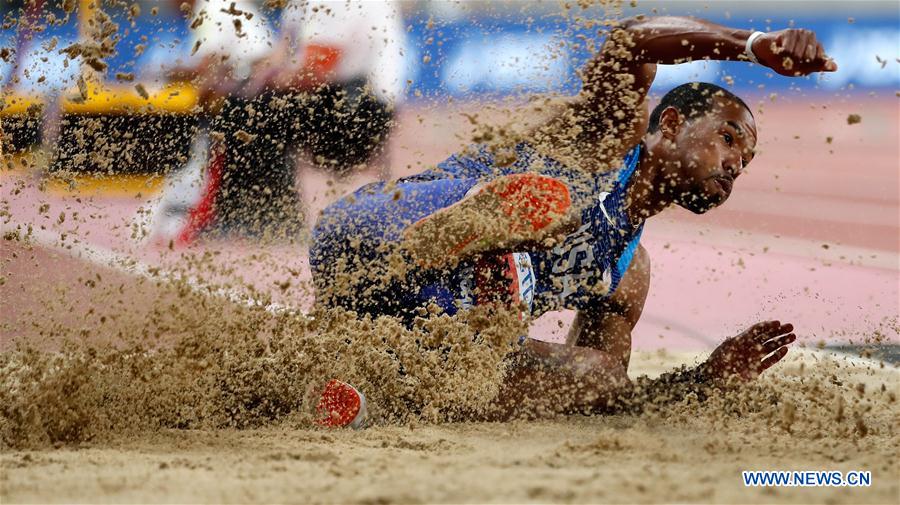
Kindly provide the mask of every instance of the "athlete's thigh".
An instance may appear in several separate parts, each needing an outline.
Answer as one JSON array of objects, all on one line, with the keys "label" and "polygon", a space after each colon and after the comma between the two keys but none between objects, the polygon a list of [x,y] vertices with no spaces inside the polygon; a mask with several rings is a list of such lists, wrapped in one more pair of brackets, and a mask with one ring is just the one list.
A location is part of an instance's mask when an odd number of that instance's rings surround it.
[{"label": "athlete's thigh", "polygon": [[476,181],[459,179],[443,179],[430,181],[388,184],[381,182],[370,184],[325,209],[314,228],[310,259],[314,280],[318,289],[328,288],[340,275],[348,282],[358,283],[352,296],[371,296],[376,284],[385,284],[399,279],[389,279],[391,266],[396,263],[391,255],[396,253],[404,229],[420,219],[459,200]]},{"label": "athlete's thigh", "polygon": [[452,204],[463,198],[467,191],[478,181],[471,179],[442,179],[422,182],[374,183],[365,186],[336,202],[325,209],[316,224],[313,237],[315,242],[332,238],[343,240],[351,239],[375,242],[398,241],[406,227],[426,216]]}]

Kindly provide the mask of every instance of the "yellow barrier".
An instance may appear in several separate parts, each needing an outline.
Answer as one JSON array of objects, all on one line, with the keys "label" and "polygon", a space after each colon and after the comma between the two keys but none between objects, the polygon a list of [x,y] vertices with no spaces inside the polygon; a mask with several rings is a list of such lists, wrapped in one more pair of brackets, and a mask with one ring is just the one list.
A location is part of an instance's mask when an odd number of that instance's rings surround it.
[{"label": "yellow barrier", "polygon": [[[159,90],[146,93],[146,97],[139,93],[136,87],[126,86],[106,85],[99,89],[87,89],[87,99],[82,101],[77,94],[68,93],[60,102],[63,114],[86,115],[111,114],[151,114],[158,113],[193,114],[198,103],[198,95],[196,89],[189,84],[177,83],[168,85]],[[0,109],[0,117],[19,115],[25,114],[31,108],[44,106],[45,100],[39,96],[11,94],[4,97]]]},{"label": "yellow barrier", "polygon": [[[81,90],[70,90],[58,101],[63,114],[82,115],[179,114],[192,114],[198,104],[198,94],[195,88],[187,83],[173,83],[153,92],[146,90],[141,85],[107,84],[95,84],[104,77],[97,75],[89,76],[91,69],[81,64],[82,77],[87,89]],[[18,116],[36,113],[48,102],[40,96],[13,93],[0,93],[0,117]],[[96,29],[95,17],[100,0],[78,0],[78,18],[79,40],[91,40],[96,34],[90,32]]]},{"label": "yellow barrier", "polygon": [[136,87],[116,86],[107,86],[99,90],[88,90],[87,99],[83,101],[68,99],[63,100],[62,104],[63,112],[71,114],[107,114],[145,112],[181,113],[186,114],[192,113],[198,102],[198,95],[192,86],[184,84],[172,84],[154,92],[146,91],[146,97],[138,93]]},{"label": "yellow barrier", "polygon": [[12,116],[25,114],[31,108],[35,106],[42,107],[44,102],[41,97],[25,95],[12,94],[3,97],[3,102],[0,108],[0,117]]}]

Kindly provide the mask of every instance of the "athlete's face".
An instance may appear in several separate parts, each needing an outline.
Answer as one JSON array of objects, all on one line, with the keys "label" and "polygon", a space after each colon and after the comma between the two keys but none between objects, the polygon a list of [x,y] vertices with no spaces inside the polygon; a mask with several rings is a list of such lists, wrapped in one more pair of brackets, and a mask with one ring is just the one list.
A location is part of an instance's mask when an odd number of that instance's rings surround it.
[{"label": "athlete's face", "polygon": [[677,159],[676,167],[670,174],[675,203],[695,213],[703,213],[720,205],[730,196],[734,183],[753,158],[757,140],[757,132],[755,122],[749,111],[741,105],[729,99],[718,99],[709,113],[691,120],[683,121],[674,136],[675,146],[674,155]]}]

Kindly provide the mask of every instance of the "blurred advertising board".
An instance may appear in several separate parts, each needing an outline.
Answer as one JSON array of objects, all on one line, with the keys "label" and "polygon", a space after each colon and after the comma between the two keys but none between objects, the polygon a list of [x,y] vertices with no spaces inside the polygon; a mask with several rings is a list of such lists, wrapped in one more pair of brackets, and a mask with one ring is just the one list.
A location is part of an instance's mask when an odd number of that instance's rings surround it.
[{"label": "blurred advertising board", "polygon": [[[572,93],[579,88],[577,70],[590,55],[584,40],[599,40],[598,28],[584,28],[573,15],[565,16],[544,5],[530,9],[521,1],[518,9],[437,8],[431,3],[416,3],[403,7],[407,26],[406,40],[402,41],[408,96],[456,96],[556,91]],[[704,9],[687,2],[670,2],[664,13],[695,15],[725,24],[765,31],[795,26],[812,29],[819,35],[830,55],[840,64],[838,73],[797,80],[774,78],[767,69],[745,63],[696,61],[689,64],[660,68],[656,87],[663,89],[690,80],[718,82],[743,91],[758,91],[796,89],[807,91],[832,91],[848,88],[897,88],[900,84],[900,7],[892,1],[879,8],[858,9],[858,15],[849,17],[854,2],[844,2],[841,9],[833,9],[838,2],[808,2],[820,8],[806,8],[787,13],[762,5],[731,12],[713,2]],[[0,47],[6,50],[0,62],[0,82],[5,90],[38,95],[57,92],[75,85],[80,67],[66,63],[67,55],[60,51],[79,40],[79,27],[76,17],[67,22],[53,24],[39,23],[38,29],[25,29],[22,22],[0,32]],[[116,75],[133,75],[152,87],[161,77],[163,69],[174,62],[189,60],[191,52],[188,22],[171,8],[151,16],[146,7],[141,15],[130,19],[126,8],[107,9],[119,28],[116,52],[106,59],[105,79],[115,81]],[[6,18],[22,16],[12,3],[3,9]],[[278,11],[273,9],[268,17],[274,33],[278,30]],[[624,14],[647,11],[640,6]]]},{"label": "blurred advertising board", "polygon": [[[406,79],[413,81],[407,92],[410,97],[425,95],[509,94],[518,92],[575,91],[580,86],[576,71],[589,55],[583,39],[598,40],[597,29],[586,29],[571,16],[564,16],[546,6],[530,9],[521,1],[519,9],[429,9],[430,3],[404,8],[408,33],[403,43]],[[852,85],[857,88],[892,88],[900,86],[900,6],[890,1],[882,8],[859,9],[857,16],[848,17],[847,12],[853,12],[853,2],[843,3],[843,9],[832,9],[838,2],[808,2],[819,7],[784,13],[781,9],[745,8],[733,13],[712,3],[705,9],[691,8],[692,3],[671,2],[664,13],[697,15],[725,24],[761,30],[774,30],[795,26],[815,30],[829,52],[841,66],[836,74],[797,81],[773,78],[766,69],[741,63],[701,61],[663,68],[658,75],[658,87],[668,87],[690,79],[725,83],[738,89],[773,89],[836,90]],[[0,45],[10,55],[0,60],[0,84],[24,93],[50,93],[75,84],[79,66],[66,64],[66,55],[60,51],[79,39],[78,21],[74,18],[65,23],[39,25],[37,31],[15,26],[3,28]],[[107,10],[119,27],[117,51],[107,59],[106,79],[132,74],[151,82],[158,79],[161,69],[175,61],[190,59],[189,27],[186,20],[170,9],[154,16],[146,12],[131,20],[125,8]],[[4,18],[21,15],[12,5],[5,7]],[[278,11],[272,11],[269,16],[273,31],[277,31]],[[20,75],[13,84],[13,66]]]}]

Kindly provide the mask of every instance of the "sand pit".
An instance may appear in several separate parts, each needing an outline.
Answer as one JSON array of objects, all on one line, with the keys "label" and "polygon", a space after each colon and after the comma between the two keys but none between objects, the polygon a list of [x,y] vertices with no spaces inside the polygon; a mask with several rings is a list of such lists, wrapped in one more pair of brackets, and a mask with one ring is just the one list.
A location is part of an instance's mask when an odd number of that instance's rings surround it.
[{"label": "sand pit", "polygon": [[[107,353],[107,365],[79,382],[47,391],[74,399],[42,397],[53,404],[35,403],[38,413],[85,428],[68,439],[17,439],[22,445],[3,449],[0,496],[4,503],[121,502],[141,503],[182,502],[408,503],[413,502],[544,502],[891,503],[898,494],[896,450],[900,445],[898,391],[900,372],[893,364],[802,348],[773,370],[757,390],[700,403],[688,401],[635,415],[583,416],[505,423],[446,422],[438,418],[389,416],[364,431],[334,431],[312,428],[303,413],[279,417],[251,406],[240,429],[223,425],[213,414],[193,416],[171,410],[239,405],[202,396],[226,386],[215,378],[256,371],[274,375],[267,379],[244,377],[243,387],[290,402],[292,374],[303,370],[260,364],[285,357],[276,353],[255,357],[254,347],[234,341],[229,347],[243,365],[208,350],[210,360],[223,359],[205,369],[185,368],[187,361],[161,354],[140,362],[151,384],[121,383],[111,371],[129,359]],[[51,285],[85,285],[51,275],[23,284],[20,277],[34,261],[103,282],[50,300],[69,302],[40,319],[19,311],[19,321],[41,321],[30,340],[40,339],[42,333],[78,333],[70,314],[95,308],[94,317],[113,316],[100,310],[111,293],[129,293],[130,300],[142,300],[142,310],[108,322],[99,335],[129,346],[161,331],[177,344],[218,329],[219,315],[184,319],[199,302],[233,311],[225,319],[249,327],[277,316],[260,308],[255,312],[200,292],[185,293],[166,282],[153,282],[27,243],[13,247],[6,242],[3,266],[9,277],[4,293],[16,295],[23,306],[36,306]],[[742,470],[815,470],[872,471],[873,486],[865,488],[746,488],[741,481]],[[699,363],[706,352],[640,352],[634,354],[631,374],[655,376],[679,365]],[[468,377],[442,371],[457,396],[466,386],[490,385],[490,374]],[[6,399],[15,398],[8,360],[3,374]],[[143,338],[122,338],[141,320]],[[108,411],[125,397],[127,416]],[[239,381],[231,383],[228,398],[241,393]],[[408,396],[409,391],[392,386],[395,394]],[[199,380],[191,384],[180,382],[191,375]],[[110,395],[100,404],[95,393]]]},{"label": "sand pit", "polygon": [[[54,450],[6,452],[3,456],[2,502],[73,502],[152,503],[171,502],[415,503],[621,502],[812,503],[893,503],[898,492],[896,451],[900,438],[896,430],[900,407],[879,390],[884,383],[896,397],[900,373],[896,368],[809,351],[799,353],[773,373],[799,385],[827,369],[840,372],[847,401],[846,417],[808,418],[829,413],[827,408],[799,404],[792,420],[780,407],[773,419],[760,412],[710,413],[710,408],[693,406],[672,411],[667,419],[658,415],[561,418],[557,420],[504,423],[468,423],[374,427],[360,432],[299,429],[288,424],[250,430],[167,430]],[[745,488],[741,480],[741,470],[809,470],[807,469],[871,470],[874,483],[868,488]],[[697,355],[636,354],[634,373],[656,373],[675,364],[694,361]],[[863,437],[855,427],[857,384],[862,384],[877,407],[861,415],[868,429]],[[820,432],[811,428],[817,421],[823,424]]]}]

